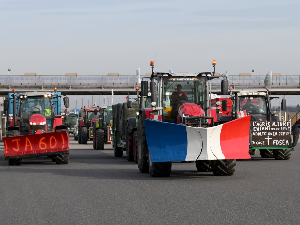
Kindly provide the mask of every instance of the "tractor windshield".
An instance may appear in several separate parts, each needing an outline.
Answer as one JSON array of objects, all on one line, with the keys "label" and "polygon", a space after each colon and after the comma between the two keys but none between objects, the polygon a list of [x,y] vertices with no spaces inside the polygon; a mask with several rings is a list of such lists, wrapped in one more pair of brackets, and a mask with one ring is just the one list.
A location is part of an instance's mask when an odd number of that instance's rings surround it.
[{"label": "tractor windshield", "polygon": [[112,111],[110,110],[108,111],[104,111],[104,123],[109,126],[111,124],[112,118]]},{"label": "tractor windshield", "polygon": [[100,111],[97,112],[97,115],[94,114],[94,111],[88,111],[88,121],[90,121],[94,119],[98,119],[100,114]]},{"label": "tractor windshield", "polygon": [[201,108],[204,108],[205,104],[206,94],[206,82],[205,77],[201,77],[197,78],[168,78],[164,80],[163,95],[163,107],[167,108],[170,107],[177,107],[186,102],[191,103],[195,103],[201,106]]},{"label": "tractor windshield", "polygon": [[68,127],[73,127],[78,125],[78,116],[76,115],[69,115],[68,118]]},{"label": "tractor windshield", "polygon": [[51,126],[52,128],[51,111],[51,103],[49,98],[45,98],[44,96],[34,96],[36,97],[32,97],[22,98],[20,100],[20,104],[18,105],[19,109],[18,110],[20,117],[20,125],[21,133],[27,133],[29,130],[29,117],[34,114],[40,114],[46,117],[47,123],[47,129],[52,131]]},{"label": "tractor windshield", "polygon": [[266,119],[267,115],[267,111],[266,100],[265,96],[240,96],[239,98],[240,104],[239,102],[240,107],[240,111],[242,111],[246,110],[247,113],[252,116],[251,119],[252,120],[262,120]]}]

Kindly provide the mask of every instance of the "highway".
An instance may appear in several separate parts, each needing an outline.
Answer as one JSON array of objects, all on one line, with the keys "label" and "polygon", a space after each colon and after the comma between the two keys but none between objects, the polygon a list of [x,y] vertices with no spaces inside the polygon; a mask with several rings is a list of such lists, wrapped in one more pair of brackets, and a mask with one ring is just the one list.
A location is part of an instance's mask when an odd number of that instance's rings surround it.
[{"label": "highway", "polygon": [[274,159],[262,159],[258,153],[250,160],[238,160],[235,175],[228,177],[220,177],[214,176],[210,173],[202,173],[196,172],[195,163],[173,163],[171,176],[167,178],[153,178],[146,174],[138,173],[137,164],[126,161],[126,154],[121,158],[114,158],[112,145],[105,145],[106,149],[102,151],[93,150],[91,141],[86,145],[78,145],[71,136],[70,149],[70,161],[68,165],[58,165],[45,158],[37,160],[23,160],[22,166],[8,166],[8,162],[3,159],[3,142],[0,143],[0,177],[1,181],[0,190],[1,207],[0,214],[1,224],[201,224],[299,224],[300,218],[300,147],[297,147],[288,161],[278,161]]}]

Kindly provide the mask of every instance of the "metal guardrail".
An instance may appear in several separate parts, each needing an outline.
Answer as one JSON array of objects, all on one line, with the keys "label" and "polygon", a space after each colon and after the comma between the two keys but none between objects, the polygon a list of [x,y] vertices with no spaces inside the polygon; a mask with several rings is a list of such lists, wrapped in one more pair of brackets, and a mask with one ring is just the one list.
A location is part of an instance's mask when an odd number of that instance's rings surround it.
[{"label": "metal guardrail", "polygon": [[[108,75],[81,75],[76,76],[54,75],[42,75],[36,76],[12,75],[8,76],[0,75],[0,85],[11,85],[22,84],[20,85],[31,84],[35,85],[42,84],[54,84],[77,85],[85,84],[89,85],[98,84],[114,84],[125,85],[137,83],[137,77],[134,75],[106,76]],[[231,84],[234,85],[251,85],[249,86],[258,85],[264,85],[265,75],[251,75],[247,76],[243,75],[229,75],[228,77]],[[272,77],[272,85],[300,85],[300,75],[277,75]],[[211,84],[219,84],[222,78],[211,80]]]}]

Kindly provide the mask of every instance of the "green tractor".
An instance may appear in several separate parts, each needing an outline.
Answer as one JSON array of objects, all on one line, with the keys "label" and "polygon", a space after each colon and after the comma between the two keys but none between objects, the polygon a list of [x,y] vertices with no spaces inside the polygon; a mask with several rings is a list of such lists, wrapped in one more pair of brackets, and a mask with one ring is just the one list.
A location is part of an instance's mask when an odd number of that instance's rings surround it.
[{"label": "green tractor", "polygon": [[103,150],[104,148],[104,144],[107,144],[112,142],[112,108],[110,107],[102,107],[100,110],[100,115],[98,121],[94,121],[93,124],[93,133],[96,135],[93,135],[93,148],[97,150]]}]

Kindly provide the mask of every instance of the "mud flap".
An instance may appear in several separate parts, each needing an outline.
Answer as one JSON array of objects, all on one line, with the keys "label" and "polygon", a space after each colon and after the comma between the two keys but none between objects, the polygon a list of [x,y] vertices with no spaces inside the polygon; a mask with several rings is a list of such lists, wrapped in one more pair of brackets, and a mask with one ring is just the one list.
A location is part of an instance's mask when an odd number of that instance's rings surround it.
[{"label": "mud flap", "polygon": [[56,132],[37,134],[17,136],[11,137],[7,137],[3,138],[4,144],[4,157],[16,156],[29,155],[34,155],[54,152],[67,151],[69,148],[69,137],[67,131],[59,131],[61,132]]},{"label": "mud flap", "polygon": [[216,126],[207,128],[197,127],[191,127],[177,124],[161,122],[150,120],[145,120],[145,126],[146,138],[151,157],[151,162],[183,161],[210,160],[231,159],[250,159],[249,150],[249,136],[250,116],[245,117]]}]

